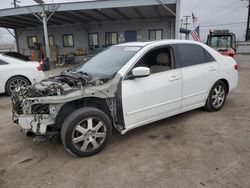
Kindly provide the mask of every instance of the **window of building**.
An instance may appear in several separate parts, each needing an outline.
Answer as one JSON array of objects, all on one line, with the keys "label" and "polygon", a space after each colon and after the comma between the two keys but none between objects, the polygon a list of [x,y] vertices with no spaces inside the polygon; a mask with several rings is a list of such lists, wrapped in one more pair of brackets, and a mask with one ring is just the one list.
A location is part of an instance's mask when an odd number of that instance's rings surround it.
[{"label": "window of building", "polygon": [[118,44],[118,33],[116,32],[106,32],[106,45],[109,46],[113,45]]},{"label": "window of building", "polygon": [[[49,46],[55,46],[54,35],[48,35],[48,38]],[[45,46],[45,38],[43,35],[44,44]]]},{"label": "window of building", "polygon": [[89,37],[89,46],[97,48],[99,47],[99,34],[97,33],[91,33],[87,36]]},{"label": "window of building", "polygon": [[161,40],[163,37],[163,30],[161,29],[152,29],[154,30],[149,30],[149,40]]},{"label": "window of building", "polygon": [[178,53],[180,64],[183,68],[184,67],[201,64],[215,61],[215,60],[209,52],[202,47],[198,45],[192,44],[179,44],[175,46],[178,48]]},{"label": "window of building", "polygon": [[66,47],[73,47],[74,45],[74,39],[73,34],[64,34],[63,37],[63,46]]},{"label": "window of building", "polygon": [[50,35],[48,36],[49,46],[55,46],[55,44],[54,35]]},{"label": "window of building", "polygon": [[37,37],[35,36],[28,36],[27,39],[29,49],[30,47],[34,47],[34,46],[37,41]]}]

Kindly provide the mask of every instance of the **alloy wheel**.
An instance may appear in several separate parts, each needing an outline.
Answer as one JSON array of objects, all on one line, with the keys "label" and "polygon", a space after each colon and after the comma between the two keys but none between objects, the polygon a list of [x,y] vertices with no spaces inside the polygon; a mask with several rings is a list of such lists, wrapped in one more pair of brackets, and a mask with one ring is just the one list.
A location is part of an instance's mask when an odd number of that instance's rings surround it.
[{"label": "alloy wheel", "polygon": [[91,117],[93,118],[89,118],[85,119],[79,123],[77,125],[74,129],[72,133],[72,141],[74,146],[79,150],[85,152],[90,152],[99,148],[104,141],[107,134],[107,132],[105,124],[100,119]]},{"label": "alloy wheel", "polygon": [[15,79],[10,83],[9,88],[9,89],[11,92],[12,94],[14,92],[16,88],[21,87],[26,87],[30,84],[26,83],[28,82],[22,79],[17,78]]},{"label": "alloy wheel", "polygon": [[219,85],[216,87],[215,88],[212,95],[212,103],[215,108],[219,108],[222,104],[223,105],[225,99],[226,93],[223,86],[221,85]]}]

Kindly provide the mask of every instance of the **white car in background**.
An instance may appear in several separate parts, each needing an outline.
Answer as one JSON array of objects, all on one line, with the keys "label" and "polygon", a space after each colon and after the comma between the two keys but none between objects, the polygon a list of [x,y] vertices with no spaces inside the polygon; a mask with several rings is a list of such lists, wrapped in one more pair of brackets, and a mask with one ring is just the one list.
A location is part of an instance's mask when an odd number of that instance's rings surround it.
[{"label": "white car in background", "polygon": [[38,62],[29,61],[25,61],[15,58],[0,54],[0,93],[8,93],[10,96],[14,90],[18,87],[25,87],[41,81],[41,80],[45,79],[45,75],[42,70],[42,68]]},{"label": "white car in background", "polygon": [[91,156],[101,151],[109,141],[112,133],[112,129],[116,129],[121,135],[133,129],[171,116],[202,107],[210,111],[219,111],[223,106],[229,93],[236,88],[238,81],[238,66],[233,58],[224,56],[213,49],[204,44],[190,41],[176,40],[160,40],[162,41],[126,43],[110,47],[88,60],[83,64],[75,68],[63,72],[59,75],[48,79],[25,89],[14,92],[12,96],[13,108],[13,121],[21,126],[25,131],[27,135],[41,136],[45,138],[60,135],[64,147],[73,154],[79,156]]}]

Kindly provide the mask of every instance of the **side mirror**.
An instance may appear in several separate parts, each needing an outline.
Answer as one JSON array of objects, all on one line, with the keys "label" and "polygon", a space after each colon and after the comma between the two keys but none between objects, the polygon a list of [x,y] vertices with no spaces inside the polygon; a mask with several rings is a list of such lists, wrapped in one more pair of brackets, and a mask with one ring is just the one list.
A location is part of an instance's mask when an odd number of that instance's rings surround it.
[{"label": "side mirror", "polygon": [[150,69],[147,67],[137,67],[132,70],[132,74],[134,78],[146,77],[150,75]]}]

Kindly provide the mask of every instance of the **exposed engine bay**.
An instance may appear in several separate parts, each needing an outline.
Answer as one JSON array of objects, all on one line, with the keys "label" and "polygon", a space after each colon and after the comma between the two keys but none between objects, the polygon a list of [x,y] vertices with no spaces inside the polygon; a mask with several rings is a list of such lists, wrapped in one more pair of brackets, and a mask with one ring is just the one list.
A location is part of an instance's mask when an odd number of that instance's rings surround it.
[{"label": "exposed engine bay", "polygon": [[[47,131],[47,126],[55,124],[57,116],[61,108],[65,103],[80,99],[87,97],[95,97],[109,100],[113,97],[114,98],[117,88],[118,82],[113,79],[107,78],[103,78],[93,77],[87,74],[82,72],[64,71],[60,75],[48,78],[39,83],[33,85],[26,88],[19,88],[14,92],[12,96],[13,116],[13,122],[20,124],[24,129],[30,128],[33,133],[38,134],[45,134]],[[113,108],[113,103],[107,102],[110,108]],[[31,127],[26,127],[28,123]]]}]

